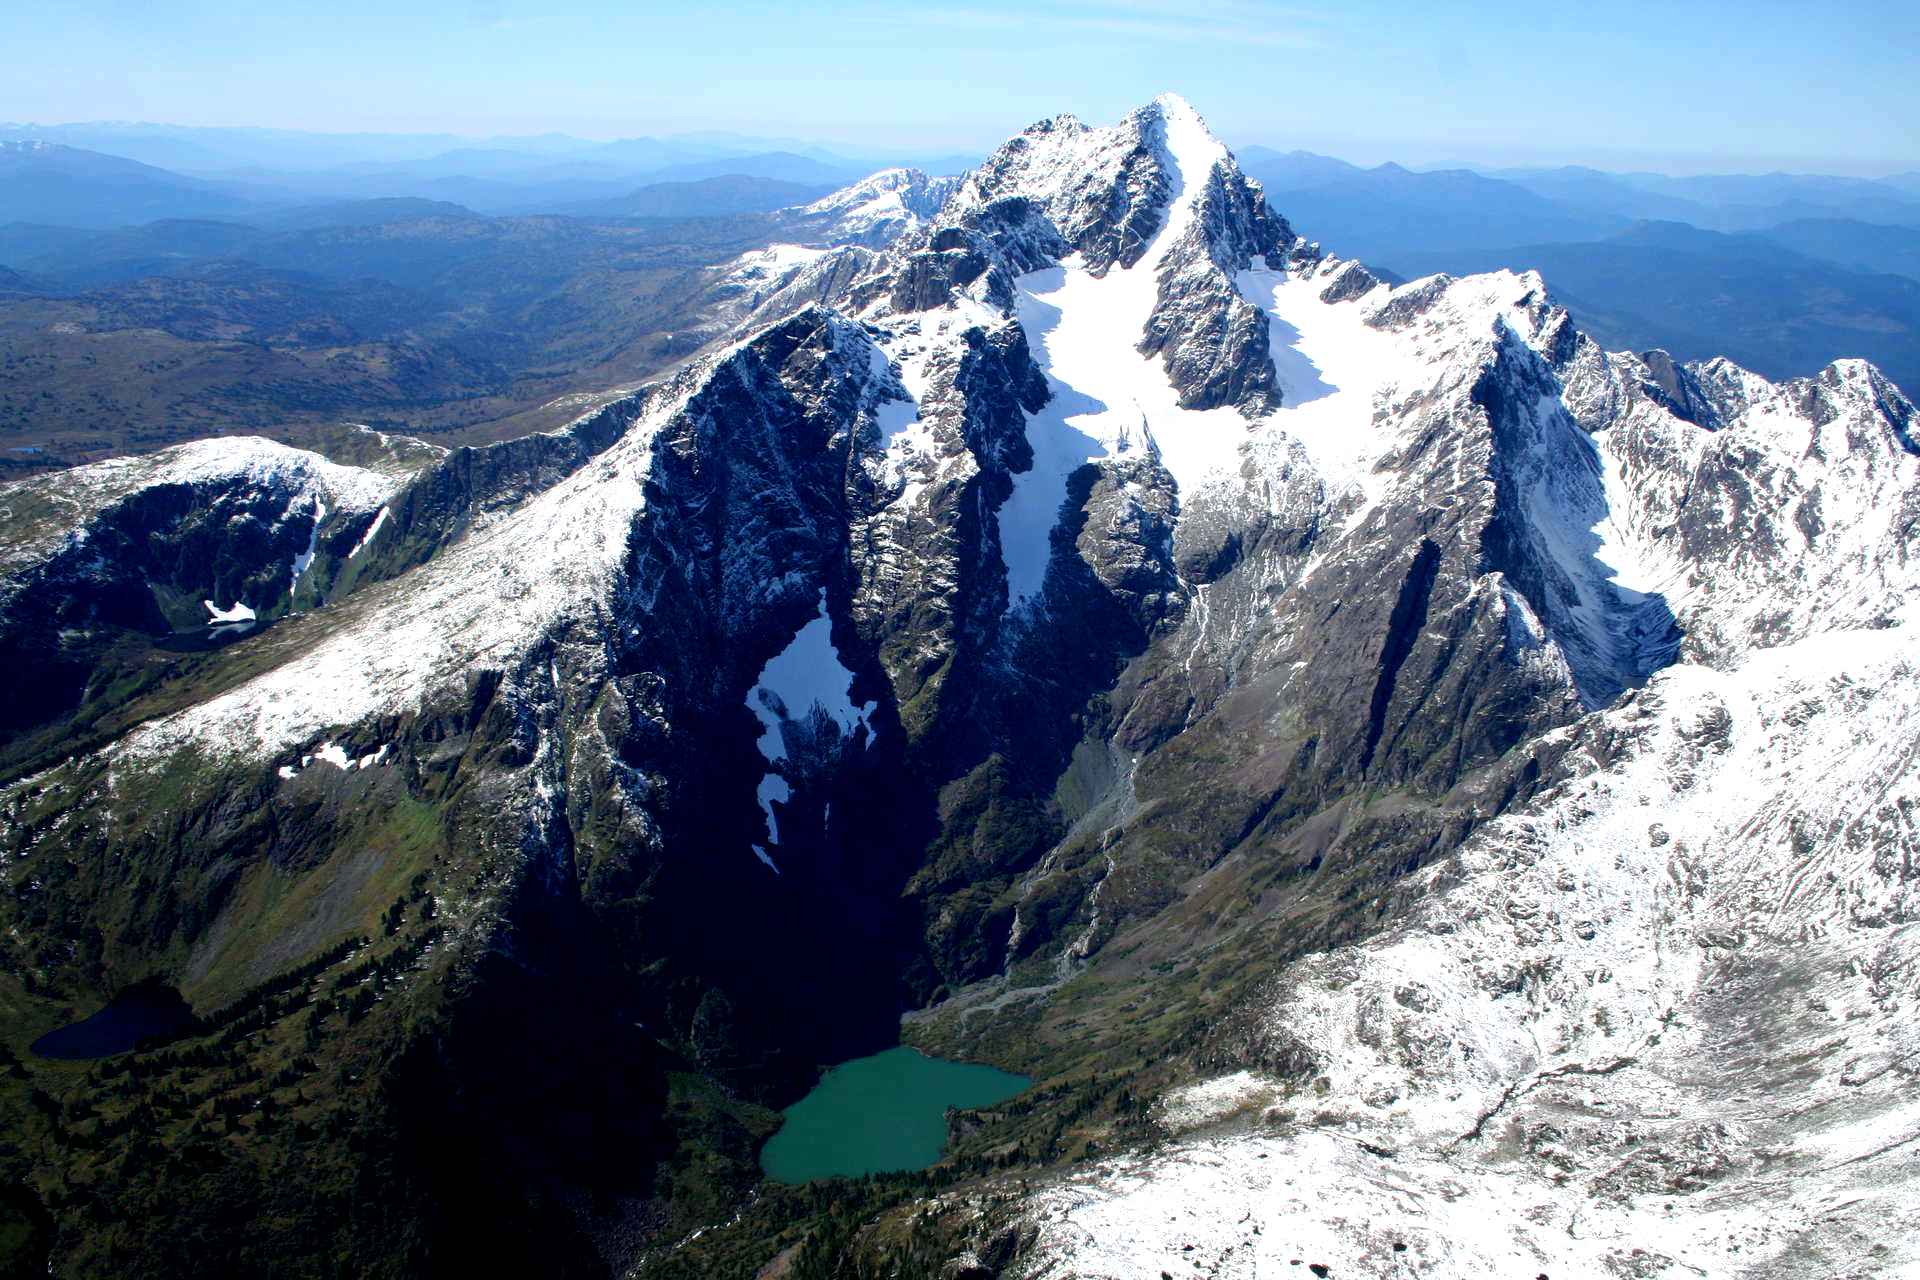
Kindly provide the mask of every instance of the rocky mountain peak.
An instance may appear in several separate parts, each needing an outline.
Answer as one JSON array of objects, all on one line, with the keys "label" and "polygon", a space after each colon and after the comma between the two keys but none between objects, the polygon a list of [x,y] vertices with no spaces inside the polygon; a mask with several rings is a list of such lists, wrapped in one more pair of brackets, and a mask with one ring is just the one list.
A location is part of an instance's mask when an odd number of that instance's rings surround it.
[{"label": "rocky mountain peak", "polygon": [[[1025,1044],[1055,1064],[1089,1050],[1165,1096],[1141,1122],[1176,1142],[1211,1100],[1314,1098],[1311,1125],[1287,1108],[1231,1141],[1248,1168],[1271,1146],[1327,1185],[1296,1222],[1375,1184],[1383,1149],[1424,1189],[1506,1205],[1505,1178],[1531,1192],[1502,1228],[1561,1272],[1643,1271],[1604,1252],[1625,1181],[1655,1188],[1728,1150],[1691,1026],[1747,1036],[1725,993],[1806,1024],[1783,1042],[1830,1043],[1843,1024],[1777,1003],[1768,975],[1795,967],[1865,1012],[1892,922],[1911,919],[1913,714],[1854,715],[1885,684],[1916,705],[1900,636],[1920,594],[1920,467],[1908,401],[1860,361],[1775,385],[1729,363],[1607,351],[1580,332],[1534,272],[1389,282],[1303,244],[1186,102],[1168,95],[1103,128],[1064,115],[1030,127],[957,182],[891,170],[791,214],[796,235],[715,272],[716,338],[674,375],[550,435],[367,466],[231,439],[9,487],[5,502],[33,534],[0,546],[0,647],[43,695],[14,726],[0,941],[48,1023],[83,993],[162,974],[200,1005],[263,989],[305,956],[374,948],[384,985],[361,1011],[384,1042],[420,1034],[395,1011],[441,1003],[461,1033],[434,1042],[429,1093],[500,1080],[501,1115],[528,1115],[524,1080],[647,1060],[777,1104],[827,1062],[895,1036],[902,1002],[960,1046]],[[1576,1167],[1547,1127],[1506,1134],[1497,1172],[1478,1156],[1502,1108],[1601,1129],[1550,1098],[1574,1086],[1606,1091],[1632,1177],[1595,1166],[1579,1234],[1534,1213]],[[1186,1232],[1155,1196],[1199,1197],[1182,1179],[1221,1162],[1151,1156],[1054,1215]],[[586,1052],[500,1059],[523,1032],[463,1039],[507,989],[585,1029]],[[1111,1229],[1049,1234],[1038,1247],[1070,1257],[1125,1242],[1111,1275],[1182,1242]],[[1849,1013],[1848,1097],[1882,1097],[1899,1082]],[[204,633],[244,603],[262,629],[224,649]],[[597,1173],[555,1162],[554,1186],[588,1204]],[[681,1124],[664,1083],[624,1113]],[[1785,910],[1806,893],[1848,902],[1849,920]],[[1817,784],[1832,758],[1862,783],[1834,799]],[[710,1127],[646,1149],[699,1149]],[[1806,946],[1844,923],[1847,948]]]},{"label": "rocky mountain peak", "polygon": [[[1039,210],[1092,271],[1103,272],[1114,264],[1135,265],[1176,204],[1213,188],[1211,203],[1218,203],[1225,189],[1259,192],[1239,171],[1230,154],[1186,101],[1169,93],[1134,111],[1114,125],[1097,129],[1067,114],[1034,125],[1010,140],[962,180],[935,228],[977,226],[992,221],[987,211],[1011,200]],[[1229,243],[1218,250],[1224,267],[1245,267],[1247,252]],[[1215,221],[1207,229],[1217,233],[1237,230]]]},{"label": "rocky mountain peak", "polygon": [[935,177],[917,169],[899,167],[881,171],[836,192],[792,211],[799,228],[830,243],[882,247],[913,233],[937,214],[959,182],[957,177]]}]

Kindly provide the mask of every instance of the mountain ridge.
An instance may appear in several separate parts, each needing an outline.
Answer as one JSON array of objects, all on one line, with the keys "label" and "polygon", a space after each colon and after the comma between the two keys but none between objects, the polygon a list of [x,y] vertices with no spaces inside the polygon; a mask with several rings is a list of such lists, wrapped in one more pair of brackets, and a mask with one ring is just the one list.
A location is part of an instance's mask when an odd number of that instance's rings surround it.
[{"label": "mountain ridge", "polygon": [[[1466,944],[1489,936],[1466,884],[1512,840],[1519,860],[1646,751],[1680,771],[1722,738],[1802,776],[1821,762],[1719,720],[1712,690],[1823,638],[1887,633],[1862,662],[1885,665],[1915,590],[1906,517],[1920,489],[1906,398],[1861,361],[1776,386],[1731,364],[1603,351],[1528,272],[1389,283],[1302,240],[1183,100],[1168,95],[1103,129],[1064,115],[1033,125],[950,188],[907,175],[815,208],[826,219],[898,194],[899,217],[839,225],[845,244],[765,257],[718,341],[674,375],[550,434],[448,455],[381,438],[395,456],[315,488],[256,476],[257,447],[202,446],[233,465],[175,477],[179,451],[112,469],[168,513],[133,522],[126,557],[212,535],[215,550],[152,564],[92,548],[129,499],[83,497],[105,471],[8,487],[82,530],[12,552],[0,612],[22,654],[72,654],[74,630],[117,652],[104,608],[41,620],[11,606],[37,584],[56,605],[81,598],[46,565],[230,612],[242,603],[271,625],[129,699],[108,656],[80,682],[112,741],[8,787],[14,949],[70,918],[98,929],[35,981],[74,995],[164,973],[201,1006],[277,977],[296,955],[384,927],[379,1007],[262,1035],[384,1081],[492,1162],[404,1166],[424,1184],[511,1204],[521,1167],[578,1197],[503,1212],[495,1228],[565,1240],[620,1271],[639,1255],[600,1203],[665,1206],[644,1237],[696,1267],[795,1202],[747,1203],[758,1107],[796,1094],[825,1055],[878,1046],[906,1011],[915,1044],[991,1056],[1041,1077],[1038,1110],[970,1119],[954,1156],[979,1177],[948,1254],[1119,1275],[1197,1228],[1139,1208],[1238,1202],[1193,1180],[1220,1141],[1252,1161],[1361,1137],[1419,1152],[1401,1174],[1421,1196],[1464,1179],[1477,1199],[1508,1185],[1437,1143],[1456,1114],[1609,1063],[1585,1050],[1658,1034],[1660,977],[1622,968],[1618,1022],[1527,1061],[1532,953],[1483,978]],[[616,1169],[511,1119],[529,1064],[503,1049],[489,1012],[548,1000],[579,1020],[559,1058],[587,1097],[628,1101],[637,1150],[734,1152],[718,1187],[687,1181],[670,1160]],[[1653,1263],[1629,1260],[1644,1213],[1612,1216],[1571,1254],[1559,1218],[1500,1215],[1494,1244],[1411,1222],[1418,1255],[1459,1267],[1522,1257],[1653,1268],[1736,1243],[1780,1261],[1813,1210],[1759,1177],[1730,1184],[1788,1225],[1735,1240],[1680,1226]],[[1478,1057],[1448,1056],[1425,1014],[1477,1005],[1408,987],[1385,949],[1415,923],[1463,902],[1461,922],[1432,944],[1492,1012]],[[1332,1215],[1371,1174],[1351,1156],[1324,1162],[1323,1197],[1269,1221],[1278,1241],[1309,1234],[1343,1272],[1390,1275],[1386,1237]],[[1650,1174],[1608,1194],[1689,1200],[1697,1125],[1649,1133]],[[779,674],[804,635],[854,714],[818,713]],[[1648,839],[1594,902],[1687,870],[1681,848]],[[1550,1200],[1557,1139],[1528,1132],[1515,1184]],[[1311,1011],[1385,993],[1350,1019],[1377,1068]],[[1784,815],[1765,867],[1790,878],[1804,854]],[[1848,875],[1886,878],[1896,914],[1902,863],[1861,855]],[[1203,1248],[1271,1251],[1208,1217]],[[1692,717],[1671,734],[1642,710],[1679,695]],[[1660,1094],[1625,1091],[1610,1104],[1644,1127]],[[353,1217],[332,1238],[375,1257],[381,1244]],[[1863,750],[1893,755],[1910,730],[1895,716]],[[583,1051],[599,1038],[632,1055],[628,1072]],[[74,869],[31,886],[50,843]],[[995,1179],[1009,1145],[1030,1191]],[[330,890],[306,918],[284,906],[322,883]],[[1251,1107],[1265,1128],[1209,1136]]]}]

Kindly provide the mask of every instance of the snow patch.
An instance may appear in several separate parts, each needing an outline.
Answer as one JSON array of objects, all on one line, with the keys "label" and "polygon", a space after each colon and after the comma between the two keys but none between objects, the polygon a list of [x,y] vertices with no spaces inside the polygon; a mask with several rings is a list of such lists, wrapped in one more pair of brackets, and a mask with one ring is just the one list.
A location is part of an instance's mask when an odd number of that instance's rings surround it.
[{"label": "snow patch", "polygon": [[357,757],[350,756],[345,745],[332,742],[323,742],[312,752],[302,756],[299,766],[283,765],[278,768],[278,776],[287,781],[297,777],[300,771],[310,766],[316,761],[330,765],[344,772],[370,769],[385,762],[391,750],[391,743],[381,745],[376,751],[363,754]]},{"label": "snow patch", "polygon": [[309,759],[316,759],[345,771],[354,768],[354,763],[347,754],[343,746],[330,742],[321,744]]},{"label": "snow patch", "polygon": [[1218,1122],[1251,1109],[1265,1106],[1278,1096],[1278,1088],[1275,1083],[1251,1071],[1240,1071],[1180,1088],[1169,1093],[1162,1101],[1162,1121],[1175,1132]]},{"label": "snow patch", "polygon": [[767,772],[757,787],[756,798],[764,814],[771,843],[778,844],[780,838],[773,804],[777,802],[783,804],[791,800],[791,789],[784,777],[776,772]]},{"label": "snow patch", "polygon": [[843,665],[831,639],[831,622],[822,588],[815,617],[802,626],[785,649],[767,662],[747,701],[764,728],[758,745],[769,762],[786,759],[782,727],[817,708],[827,714],[847,737],[860,727],[868,727],[877,703],[853,704],[849,690],[855,675]]},{"label": "snow patch", "polygon": [[825,589],[820,590],[816,616],[801,627],[783,651],[768,661],[745,701],[764,729],[756,744],[769,767],[757,788],[757,798],[765,818],[771,843],[779,844],[778,824],[772,805],[790,800],[791,788],[780,768],[790,759],[786,739],[787,726],[805,722],[809,717],[824,716],[845,739],[861,729],[872,735],[871,717],[878,703],[853,704],[849,690],[855,675],[843,664],[832,641]]},{"label": "snow patch", "polygon": [[305,550],[294,557],[291,566],[291,581],[289,589],[290,596],[297,591],[301,579],[315,558],[317,551],[317,541],[321,525],[327,514],[327,508],[324,502],[316,498],[314,502],[313,521],[308,544]]},{"label": "snow patch", "polygon": [[390,518],[390,509],[383,505],[380,509],[375,519],[347,556],[347,560],[351,561],[370,545]]}]

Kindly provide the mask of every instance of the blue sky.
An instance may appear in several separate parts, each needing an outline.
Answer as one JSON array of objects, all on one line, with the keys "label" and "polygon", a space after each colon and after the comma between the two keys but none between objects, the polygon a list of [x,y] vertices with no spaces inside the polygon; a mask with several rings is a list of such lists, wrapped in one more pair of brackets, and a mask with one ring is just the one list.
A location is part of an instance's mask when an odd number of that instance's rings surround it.
[{"label": "blue sky", "polygon": [[107,119],[478,135],[559,131],[599,138],[722,129],[911,148],[984,148],[1033,120],[1065,110],[1103,122],[1169,88],[1188,96],[1229,143],[1313,149],[1360,161],[1589,162],[1688,171],[1782,167],[1868,174],[1920,167],[1920,4],[1647,3],[1403,4],[1181,4],[1163,0],[932,0],[928,3],[613,3],[608,0],[328,0],[72,0],[64,5],[15,0],[0,6],[0,119],[42,123]]}]

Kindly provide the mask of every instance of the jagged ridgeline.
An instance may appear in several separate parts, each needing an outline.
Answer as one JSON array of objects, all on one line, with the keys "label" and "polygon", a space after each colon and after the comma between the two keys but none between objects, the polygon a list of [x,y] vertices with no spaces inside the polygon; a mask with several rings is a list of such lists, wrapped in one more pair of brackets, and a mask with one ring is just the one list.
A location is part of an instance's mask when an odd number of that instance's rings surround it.
[{"label": "jagged ridgeline", "polygon": [[[712,273],[703,351],[676,373],[553,434],[457,452],[348,429],[314,453],[253,440],[212,440],[10,486],[0,566],[0,649],[17,692],[3,709],[5,1172],[22,1250],[64,1274],[751,1274],[777,1256],[788,1274],[1134,1275],[1202,1263],[1392,1275],[1409,1258],[1444,1274],[1864,1267],[1913,1241],[1911,1139],[1914,675],[1906,663],[1920,479],[1909,402],[1860,361],[1777,387],[1734,366],[1601,351],[1528,273],[1390,284],[1298,237],[1184,101],[1163,97],[1109,128],[1046,120],[953,181],[896,170],[787,216],[793,237]],[[952,1116],[948,1159],[927,1173],[793,1189],[762,1182],[755,1152],[822,1065],[895,1043],[1034,1075],[1013,1104]],[[168,1039],[89,1061],[33,1054],[38,1037],[156,983],[192,1007]]]}]

